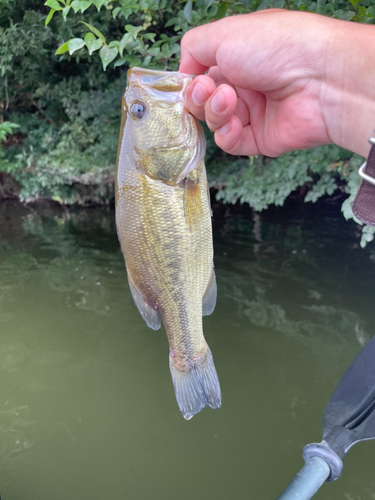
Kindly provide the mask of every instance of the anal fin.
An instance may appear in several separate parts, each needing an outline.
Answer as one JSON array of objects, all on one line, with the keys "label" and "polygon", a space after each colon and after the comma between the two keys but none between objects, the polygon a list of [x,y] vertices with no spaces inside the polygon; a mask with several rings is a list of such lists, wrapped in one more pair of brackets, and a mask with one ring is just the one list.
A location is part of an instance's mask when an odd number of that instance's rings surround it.
[{"label": "anal fin", "polygon": [[148,327],[154,330],[158,330],[161,326],[161,318],[158,310],[153,307],[146,301],[142,295],[131,282],[130,277],[128,280],[131,293],[136,306],[139,312],[146,323]]},{"label": "anal fin", "polygon": [[212,267],[211,275],[202,300],[202,316],[206,316],[211,314],[214,310],[216,304],[217,296],[217,287],[215,274],[213,266]]}]

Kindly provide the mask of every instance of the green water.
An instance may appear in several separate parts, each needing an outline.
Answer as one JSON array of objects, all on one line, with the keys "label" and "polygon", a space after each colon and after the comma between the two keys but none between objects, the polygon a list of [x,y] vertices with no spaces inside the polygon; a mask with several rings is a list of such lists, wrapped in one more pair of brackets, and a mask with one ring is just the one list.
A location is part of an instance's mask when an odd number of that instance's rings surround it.
[{"label": "green water", "polygon": [[[346,367],[374,332],[375,250],[358,248],[357,228],[345,222],[335,208],[293,207],[254,217],[249,213],[236,214],[224,207],[214,207],[215,261],[219,295],[215,314],[204,319],[204,331],[212,351],[222,387],[223,405],[221,410],[206,409],[187,422],[181,416],[176,405],[168,365],[168,346],[164,331],[149,331],[133,305],[115,231],[113,212],[102,208],[73,211],[45,208],[27,208],[10,202],[0,204],[0,491],[2,500],[180,500],[275,499],[302,465],[301,450],[306,443],[321,440],[321,423],[325,404]],[[356,500],[375,499],[375,441],[356,445],[346,458],[343,476],[335,483],[324,486],[316,498]]]}]

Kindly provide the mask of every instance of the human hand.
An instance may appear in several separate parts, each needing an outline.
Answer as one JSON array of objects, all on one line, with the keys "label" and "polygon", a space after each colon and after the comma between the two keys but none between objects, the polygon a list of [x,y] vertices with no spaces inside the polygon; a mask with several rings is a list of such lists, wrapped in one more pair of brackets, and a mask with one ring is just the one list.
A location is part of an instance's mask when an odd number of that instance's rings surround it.
[{"label": "human hand", "polygon": [[340,21],[313,14],[281,10],[269,10],[227,18],[196,28],[186,33],[182,40],[180,72],[200,75],[209,69],[208,75],[197,76],[187,91],[187,103],[190,110],[197,118],[204,120],[215,133],[215,141],[219,147],[231,154],[278,156],[288,151],[314,147],[333,142],[365,156],[369,148],[367,141],[375,127],[375,94],[369,77],[374,71],[369,49],[375,40],[375,27]]}]

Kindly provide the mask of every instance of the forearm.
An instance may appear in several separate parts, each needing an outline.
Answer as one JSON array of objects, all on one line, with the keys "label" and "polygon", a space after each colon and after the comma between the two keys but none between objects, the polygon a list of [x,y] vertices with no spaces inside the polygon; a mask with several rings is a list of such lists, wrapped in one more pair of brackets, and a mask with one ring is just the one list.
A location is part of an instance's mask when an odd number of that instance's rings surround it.
[{"label": "forearm", "polygon": [[336,144],[366,157],[370,147],[367,139],[374,135],[375,123],[375,26],[367,26],[362,24],[345,22],[338,22],[331,26],[332,31],[326,51],[326,76],[322,84],[321,96],[322,110],[330,139]]}]

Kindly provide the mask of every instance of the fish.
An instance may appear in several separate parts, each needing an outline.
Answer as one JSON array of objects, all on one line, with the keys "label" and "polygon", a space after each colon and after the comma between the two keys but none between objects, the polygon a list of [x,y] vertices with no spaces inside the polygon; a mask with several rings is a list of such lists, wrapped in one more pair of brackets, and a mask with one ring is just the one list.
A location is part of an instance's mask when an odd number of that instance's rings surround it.
[{"label": "fish", "polygon": [[194,77],[179,72],[159,71],[133,67],[127,72],[127,85],[122,101],[122,117],[118,150],[115,193],[116,201],[116,227],[125,263],[130,290],[136,306],[148,327],[156,331],[164,324],[169,344],[169,363],[177,404],[184,418],[188,420],[207,405],[214,409],[221,407],[221,390],[211,351],[203,335],[202,316],[212,314],[216,304],[217,288],[214,268],[210,197],[204,161],[206,143],[202,127],[199,122],[189,111],[186,104],[186,90]]}]

